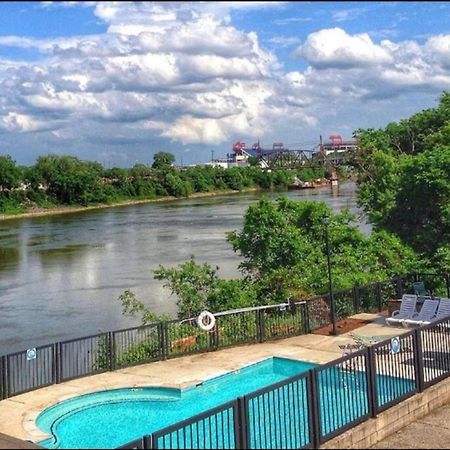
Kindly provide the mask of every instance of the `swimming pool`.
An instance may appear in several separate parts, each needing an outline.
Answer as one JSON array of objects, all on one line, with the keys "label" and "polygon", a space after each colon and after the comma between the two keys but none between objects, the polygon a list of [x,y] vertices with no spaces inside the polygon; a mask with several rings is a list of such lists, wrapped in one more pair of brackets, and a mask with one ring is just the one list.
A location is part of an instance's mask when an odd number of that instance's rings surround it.
[{"label": "swimming pool", "polygon": [[35,421],[40,429],[55,437],[38,443],[46,448],[114,448],[224,403],[277,382],[305,372],[317,366],[316,364],[282,358],[270,358],[244,368],[206,381],[200,385],[181,390],[162,388],[123,389],[106,391],[80,396],[60,403],[43,411]]}]

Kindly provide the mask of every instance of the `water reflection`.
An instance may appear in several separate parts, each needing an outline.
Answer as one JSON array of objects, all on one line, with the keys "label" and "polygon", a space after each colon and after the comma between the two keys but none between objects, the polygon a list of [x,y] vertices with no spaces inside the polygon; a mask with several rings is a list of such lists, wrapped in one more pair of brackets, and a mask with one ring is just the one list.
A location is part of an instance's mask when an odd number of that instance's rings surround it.
[{"label": "water reflection", "polygon": [[[159,281],[153,278],[153,272],[159,265],[174,266],[180,264],[194,254],[199,261],[221,266],[219,274],[226,278],[241,276],[237,268],[240,261],[225,238],[225,232],[241,228],[243,215],[248,207],[262,197],[261,193],[245,194],[120,207],[67,215],[2,222],[0,240],[0,354],[49,342],[137,324],[133,319],[122,316],[117,297],[126,289],[132,289],[154,312],[172,314],[176,311],[175,300]],[[336,211],[346,208],[357,213],[354,185],[340,185],[337,193],[328,188],[293,191],[286,193],[274,192],[264,195],[272,199],[285,195],[296,200],[324,200]],[[367,233],[371,229],[362,222],[360,228]]]}]

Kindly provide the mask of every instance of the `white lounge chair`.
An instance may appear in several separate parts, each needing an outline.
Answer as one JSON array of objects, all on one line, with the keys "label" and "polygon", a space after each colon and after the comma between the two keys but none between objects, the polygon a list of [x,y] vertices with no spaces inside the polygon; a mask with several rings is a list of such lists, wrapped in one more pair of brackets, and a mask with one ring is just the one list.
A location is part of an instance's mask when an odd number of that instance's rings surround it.
[{"label": "white lounge chair", "polygon": [[423,322],[422,325],[426,325],[433,322],[437,321],[446,317],[450,317],[450,299],[448,298],[440,298],[439,306],[435,315],[430,318],[430,320],[426,321]]},{"label": "white lounge chair", "polygon": [[413,314],[410,319],[405,319],[401,324],[406,327],[416,326],[420,326],[430,322],[436,314],[439,304],[440,304],[439,299],[433,299],[430,297],[424,297],[424,302],[420,311],[420,312]]},{"label": "white lounge chair", "polygon": [[404,320],[411,318],[416,311],[417,295],[404,294],[402,298],[402,303],[401,301],[400,309],[393,312],[391,317],[385,319],[388,326],[402,324]]}]

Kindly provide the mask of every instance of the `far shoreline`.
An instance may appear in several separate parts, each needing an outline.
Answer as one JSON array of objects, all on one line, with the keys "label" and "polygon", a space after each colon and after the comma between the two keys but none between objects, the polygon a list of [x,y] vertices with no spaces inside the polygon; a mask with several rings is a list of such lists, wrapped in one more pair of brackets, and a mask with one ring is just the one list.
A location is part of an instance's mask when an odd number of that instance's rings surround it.
[{"label": "far shoreline", "polygon": [[46,209],[41,209],[34,211],[15,214],[0,214],[0,222],[11,220],[19,220],[29,218],[69,214],[70,214],[94,210],[124,206],[164,202],[169,202],[179,200],[185,200],[197,198],[202,198],[251,192],[262,191],[260,188],[248,188],[240,190],[218,190],[207,192],[202,192],[194,193],[186,197],[178,197],[168,196],[150,199],[132,200],[126,200],[109,204],[103,204],[84,206],[64,206]]}]

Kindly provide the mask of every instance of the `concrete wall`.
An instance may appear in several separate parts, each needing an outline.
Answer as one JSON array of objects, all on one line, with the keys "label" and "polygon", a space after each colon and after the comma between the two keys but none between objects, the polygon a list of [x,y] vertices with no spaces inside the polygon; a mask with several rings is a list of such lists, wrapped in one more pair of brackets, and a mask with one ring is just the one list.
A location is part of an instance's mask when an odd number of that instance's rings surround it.
[{"label": "concrete wall", "polygon": [[329,449],[343,449],[350,448],[361,449],[370,447],[385,438],[411,423],[425,416],[434,410],[450,402],[450,379],[446,379],[420,393],[394,406],[380,414],[376,418],[370,419],[322,445],[320,448]]}]

